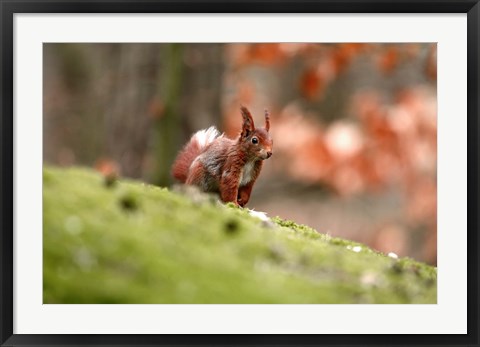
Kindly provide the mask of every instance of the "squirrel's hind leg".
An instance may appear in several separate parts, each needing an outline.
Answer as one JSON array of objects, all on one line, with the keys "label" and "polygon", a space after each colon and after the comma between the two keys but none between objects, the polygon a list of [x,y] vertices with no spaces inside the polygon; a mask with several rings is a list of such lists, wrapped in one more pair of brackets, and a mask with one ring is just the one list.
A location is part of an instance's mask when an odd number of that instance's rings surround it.
[{"label": "squirrel's hind leg", "polygon": [[204,165],[201,161],[197,160],[191,166],[188,173],[187,178],[185,183],[188,185],[193,185],[198,186],[201,190],[205,192],[209,192],[213,193],[218,192],[218,183],[215,178],[207,171]]}]

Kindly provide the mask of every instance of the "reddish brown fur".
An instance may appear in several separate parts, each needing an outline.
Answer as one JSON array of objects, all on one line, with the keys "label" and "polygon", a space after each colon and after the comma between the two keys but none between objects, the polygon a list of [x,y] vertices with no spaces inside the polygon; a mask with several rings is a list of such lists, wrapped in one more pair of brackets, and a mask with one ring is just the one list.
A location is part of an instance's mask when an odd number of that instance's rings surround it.
[{"label": "reddish brown fur", "polygon": [[237,201],[239,205],[243,207],[244,206],[248,203],[251,193],[254,184],[260,173],[263,163],[263,161],[257,161],[255,166],[254,169],[254,173],[252,179],[247,185],[240,187],[239,186]]},{"label": "reddish brown fur", "polygon": [[176,159],[172,167],[172,174],[174,178],[183,183],[185,183],[187,179],[187,175],[191,164],[194,160],[200,153],[200,149],[196,141],[189,141],[185,146],[179,154]]},{"label": "reddish brown fur", "polygon": [[[184,148],[177,157],[172,170],[173,176],[180,181],[189,184],[196,185],[208,192],[218,192],[223,202],[232,202],[243,207],[248,203],[253,186],[260,173],[264,159],[271,157],[273,144],[268,132],[269,124],[268,112],[265,113],[266,123],[266,128],[255,129],[253,119],[248,109],[242,106],[241,111],[243,119],[242,131],[235,141],[222,136],[218,137],[204,148],[200,148],[193,138]],[[258,143],[251,142],[254,137]]]}]

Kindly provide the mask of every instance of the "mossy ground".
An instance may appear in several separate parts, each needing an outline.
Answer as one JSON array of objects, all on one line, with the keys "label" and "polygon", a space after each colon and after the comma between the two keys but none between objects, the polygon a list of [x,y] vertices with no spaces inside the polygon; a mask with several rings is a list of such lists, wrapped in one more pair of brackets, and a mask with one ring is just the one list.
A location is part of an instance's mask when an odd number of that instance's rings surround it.
[{"label": "mossy ground", "polygon": [[321,234],[310,228],[275,217],[269,226],[248,214],[245,210],[223,205],[207,198],[192,198],[166,189],[132,181],[119,181],[109,186],[101,175],[86,169],[67,169],[45,168],[43,176],[43,303],[318,303],[436,303],[436,268],[405,258],[394,259],[359,244]]}]

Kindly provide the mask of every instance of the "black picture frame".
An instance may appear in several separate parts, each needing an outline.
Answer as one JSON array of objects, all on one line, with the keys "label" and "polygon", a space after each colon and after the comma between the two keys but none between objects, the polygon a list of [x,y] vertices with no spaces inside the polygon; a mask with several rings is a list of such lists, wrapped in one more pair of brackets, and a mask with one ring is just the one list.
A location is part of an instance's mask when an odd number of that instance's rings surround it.
[{"label": "black picture frame", "polygon": [[[1,22],[1,127],[0,190],[2,195],[0,212],[1,236],[1,311],[0,342],[2,346],[109,345],[135,346],[158,345],[302,345],[342,346],[387,345],[424,345],[479,346],[479,254],[480,249],[478,233],[479,160],[479,104],[480,100],[479,77],[479,27],[480,7],[479,0],[404,0],[331,0],[269,1],[265,0],[241,1],[193,1],[126,0],[113,2],[106,0],[97,1],[83,0],[72,1],[58,0],[20,1],[10,0],[0,0]],[[13,108],[13,47],[14,37],[13,18],[15,13],[467,13],[468,71],[467,85],[468,137],[468,248],[468,308],[467,313],[468,333],[464,335],[335,335],[111,335],[22,335],[13,333],[13,237],[14,231],[13,210],[14,194],[13,190],[14,174],[13,169],[14,157],[13,134],[14,127]]]}]

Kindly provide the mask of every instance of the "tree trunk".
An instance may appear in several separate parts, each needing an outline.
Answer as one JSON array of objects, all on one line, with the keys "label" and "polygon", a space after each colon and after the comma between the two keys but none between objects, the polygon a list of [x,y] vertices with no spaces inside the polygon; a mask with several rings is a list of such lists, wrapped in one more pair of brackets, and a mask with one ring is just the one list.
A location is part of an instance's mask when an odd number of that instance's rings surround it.
[{"label": "tree trunk", "polygon": [[165,59],[160,79],[160,86],[163,91],[163,96],[164,109],[160,116],[156,119],[154,126],[154,139],[155,169],[152,176],[153,183],[162,186],[169,186],[173,181],[170,170],[179,146],[179,136],[181,125],[181,118],[179,114],[179,102],[182,83],[182,72],[183,68],[182,55],[183,48],[181,44],[169,44],[165,49]]}]

